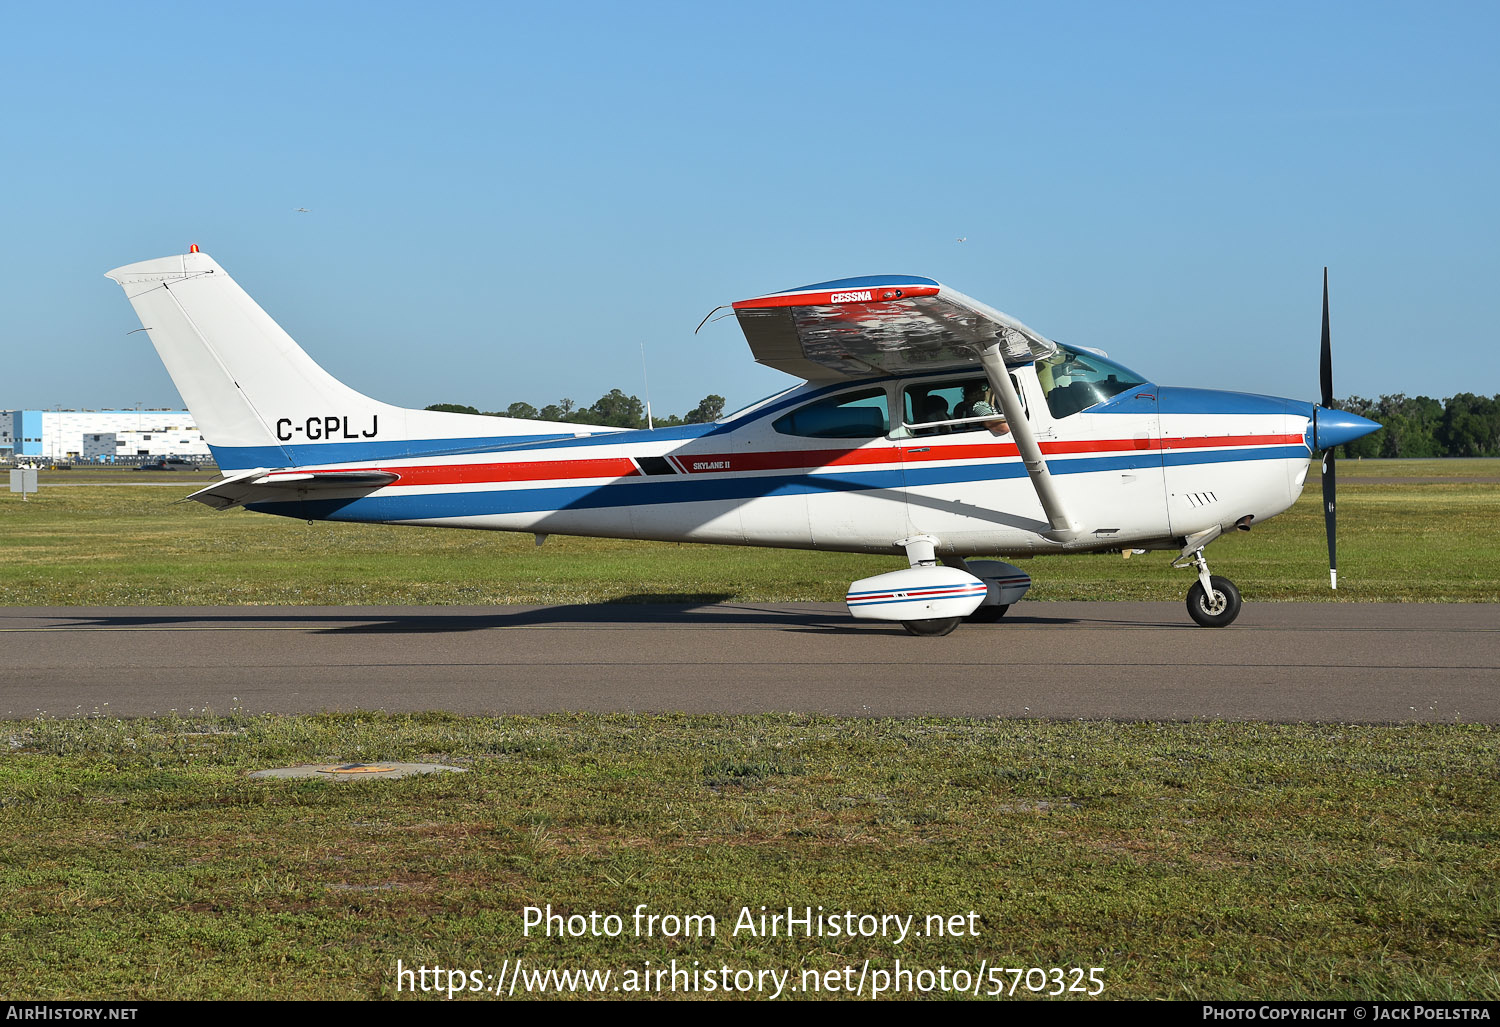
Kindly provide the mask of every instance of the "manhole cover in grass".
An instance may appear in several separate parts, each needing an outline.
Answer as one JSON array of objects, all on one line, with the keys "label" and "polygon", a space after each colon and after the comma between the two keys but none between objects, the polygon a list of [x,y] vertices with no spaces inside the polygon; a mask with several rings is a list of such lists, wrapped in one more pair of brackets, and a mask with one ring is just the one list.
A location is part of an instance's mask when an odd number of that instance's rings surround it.
[{"label": "manhole cover in grass", "polygon": [[392,762],[370,763],[351,762],[353,763],[307,765],[258,771],[247,775],[254,779],[306,779],[310,778],[328,780],[388,779],[420,775],[450,772],[464,773],[464,768],[438,764]]}]

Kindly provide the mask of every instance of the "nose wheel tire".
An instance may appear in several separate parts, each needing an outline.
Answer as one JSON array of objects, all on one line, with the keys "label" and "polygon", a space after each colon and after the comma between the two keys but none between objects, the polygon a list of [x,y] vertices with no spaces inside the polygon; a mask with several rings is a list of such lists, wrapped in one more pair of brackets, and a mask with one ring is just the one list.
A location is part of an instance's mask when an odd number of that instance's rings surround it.
[{"label": "nose wheel tire", "polygon": [[991,605],[981,606],[966,618],[969,623],[994,623],[1003,618],[1009,608],[1009,604],[1004,605]]},{"label": "nose wheel tire", "polygon": [[944,618],[937,619],[905,621],[901,622],[907,633],[916,636],[943,636],[952,632],[961,622],[963,618]]},{"label": "nose wheel tire", "polygon": [[1206,593],[1201,582],[1195,582],[1187,593],[1186,603],[1189,615],[1198,625],[1206,627],[1226,627],[1236,619],[1242,609],[1242,601],[1237,588],[1229,579],[1211,575],[1212,594]]}]

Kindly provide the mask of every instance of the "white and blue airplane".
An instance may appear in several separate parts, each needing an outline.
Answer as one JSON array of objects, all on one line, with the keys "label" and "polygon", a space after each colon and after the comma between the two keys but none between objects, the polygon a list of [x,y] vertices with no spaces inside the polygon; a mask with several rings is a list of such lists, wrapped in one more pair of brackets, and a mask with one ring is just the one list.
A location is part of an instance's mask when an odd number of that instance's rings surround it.
[{"label": "white and blue airplane", "polygon": [[1337,587],[1334,557],[1334,462],[1329,449],[1378,429],[1374,421],[1333,409],[1325,270],[1321,406],[1291,399],[1158,385],[1094,350],[1058,344],[1001,312],[928,278],[888,275],[829,281],[732,304],[756,360],[800,378],[793,387],[709,424],[633,430],[398,408],[360,394],[329,375],[208,256],[194,246],[189,253],[130,264],[107,273],[124,290],[225,475],[190,497],[208,505],[309,519],[468,528],[554,534],[905,555],[909,567],[853,582],[845,602],[855,618],[901,623],[912,635],[945,635],[963,620],[996,621],[1031,586],[1028,574],[994,557],[1171,549],[1197,573],[1186,600],[1191,619],[1204,626],[1228,626],[1242,609],[1234,583],[1210,573],[1203,550],[1225,531],[1250,527],[1291,507],[1303,488],[1311,454],[1322,451],[1331,581]]}]

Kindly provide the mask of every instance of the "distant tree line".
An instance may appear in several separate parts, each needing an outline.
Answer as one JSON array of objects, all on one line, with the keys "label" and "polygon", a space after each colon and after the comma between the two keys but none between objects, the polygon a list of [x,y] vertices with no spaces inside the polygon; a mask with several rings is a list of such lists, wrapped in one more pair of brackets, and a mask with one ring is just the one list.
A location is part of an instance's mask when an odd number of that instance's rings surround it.
[{"label": "distant tree line", "polygon": [[1338,403],[1341,408],[1381,423],[1382,429],[1342,447],[1339,455],[1358,457],[1417,458],[1500,456],[1500,394],[1488,397],[1467,393],[1460,393],[1442,401],[1425,396],[1409,397],[1403,394],[1383,395],[1377,401],[1355,396]]},{"label": "distant tree line", "polygon": [[[1461,392],[1443,401],[1424,396],[1384,395],[1375,400],[1352,396],[1336,405],[1382,424],[1382,429],[1340,448],[1340,455],[1350,457],[1423,458],[1500,456],[1500,394],[1490,397]],[[639,398],[615,388],[589,406],[579,407],[569,398],[539,408],[519,401],[500,411],[481,411],[472,406],[447,403],[429,405],[429,410],[636,428],[646,427],[644,405]],[[657,427],[711,422],[723,415],[725,398],[711,393],[687,414],[652,418]]]},{"label": "distant tree line", "polygon": [[[482,411],[472,406],[448,403],[428,405],[427,410],[598,425],[625,428],[645,428],[647,424],[644,404],[637,396],[624,394],[621,389],[613,389],[590,406],[578,407],[573,400],[567,398],[540,408],[525,402],[516,402],[499,411]],[[725,397],[710,393],[692,410],[683,415],[653,416],[653,424],[658,427],[688,424],[707,423],[717,420],[724,412]]]}]

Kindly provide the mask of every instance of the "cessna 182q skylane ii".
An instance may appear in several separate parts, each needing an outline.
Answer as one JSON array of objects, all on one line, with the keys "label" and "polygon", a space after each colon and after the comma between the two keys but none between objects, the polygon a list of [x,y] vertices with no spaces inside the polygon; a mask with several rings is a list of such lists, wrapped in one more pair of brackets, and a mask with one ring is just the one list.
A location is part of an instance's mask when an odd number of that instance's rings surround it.
[{"label": "cessna 182q skylane ii", "polygon": [[[997,310],[924,277],[874,276],[821,283],[732,304],[756,360],[804,379],[803,383],[712,423],[635,431],[397,408],[361,395],[324,372],[210,257],[193,247],[190,253],[132,264],[107,273],[124,289],[226,477],[190,497],[207,505],[305,518],[562,534],[906,555],[910,567],[852,583],[845,602],[856,618],[899,622],[915,635],[944,635],[963,619],[995,620],[1026,592],[1031,578],[1007,562],[968,557],[1170,549],[1198,571],[1186,604],[1198,625],[1227,626],[1242,607],[1234,584],[1209,572],[1203,549],[1226,530],[1248,527],[1290,508],[1303,487],[1309,456],[1378,429],[1370,420],[1332,409],[1325,273],[1321,406],[1295,400],[1156,385],[1095,351],[1059,345]],[[1333,459],[1323,464],[1331,566],[1333,554]]]}]

